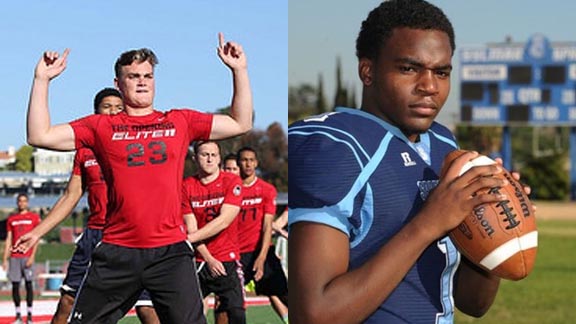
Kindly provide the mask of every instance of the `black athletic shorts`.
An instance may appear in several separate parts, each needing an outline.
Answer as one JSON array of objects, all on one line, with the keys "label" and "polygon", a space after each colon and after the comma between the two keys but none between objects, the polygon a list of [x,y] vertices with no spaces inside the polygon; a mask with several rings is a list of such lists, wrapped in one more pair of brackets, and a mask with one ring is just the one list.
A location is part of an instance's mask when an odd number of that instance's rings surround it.
[{"label": "black athletic shorts", "polygon": [[77,291],[85,275],[91,259],[92,253],[97,244],[102,240],[102,230],[93,229],[89,228],[85,228],[83,232],[76,242],[76,248],[66,271],[66,276],[60,289],[62,294],[67,294],[73,297],[75,297]]},{"label": "black athletic shorts", "polygon": [[[264,273],[262,278],[258,281],[254,280],[256,292],[257,295],[274,296],[287,296],[288,292],[287,283],[287,279],[280,263],[280,259],[276,256],[274,246],[271,246],[268,251],[267,257],[264,266]],[[241,253],[241,262],[243,267],[244,285],[254,279],[255,272],[252,270],[256,259],[258,255],[254,250],[253,252]]]},{"label": "black athletic shorts", "polygon": [[157,313],[162,323],[186,324],[191,323],[205,324],[206,320],[203,314],[203,304],[196,272],[193,250],[188,242],[183,241],[171,245],[155,248],[130,248],[104,243],[99,244],[93,252],[92,261],[84,281],[78,292],[75,304],[70,317],[70,323],[97,323],[101,324],[114,323],[119,313],[124,314],[130,310],[144,289],[148,290]]},{"label": "black athletic shorts", "polygon": [[219,297],[220,304],[216,312],[224,312],[236,308],[244,308],[244,299],[245,299],[241,276],[241,265],[239,261],[231,261],[227,262],[222,262],[225,268],[227,275],[223,276],[213,277],[206,262],[197,262],[198,275],[203,296],[207,296],[212,293]]}]

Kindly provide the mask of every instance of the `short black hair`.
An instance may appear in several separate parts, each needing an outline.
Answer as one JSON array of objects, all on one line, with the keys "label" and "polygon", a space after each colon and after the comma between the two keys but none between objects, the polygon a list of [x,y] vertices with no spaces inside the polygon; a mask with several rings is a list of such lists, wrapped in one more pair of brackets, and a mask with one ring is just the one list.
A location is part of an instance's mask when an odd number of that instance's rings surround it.
[{"label": "short black hair", "polygon": [[413,29],[428,30],[436,30],[444,32],[448,35],[453,54],[456,48],[455,43],[455,36],[452,24],[442,10],[434,5],[423,0],[391,0],[383,2],[369,13],[368,17],[363,22],[356,43],[356,54],[359,59],[363,58],[376,59],[380,50],[391,36],[394,29],[404,27]]},{"label": "short black hair", "polygon": [[237,160],[237,154],[233,153],[230,153],[226,155],[222,161],[224,162],[230,160],[238,161]]},{"label": "short black hair", "polygon": [[257,152],[251,147],[247,146],[246,146],[239,149],[236,155],[237,163],[240,159],[241,153],[245,152],[246,151],[253,152],[257,160],[258,158]]},{"label": "short black hair", "polygon": [[104,88],[97,93],[94,98],[94,113],[98,115],[98,108],[104,98],[110,96],[115,96],[121,99],[122,99],[122,95],[121,94],[117,89],[113,88]]},{"label": "short black hair", "polygon": [[114,68],[115,70],[115,75],[117,78],[120,77],[122,65],[123,66],[131,65],[134,62],[142,63],[147,61],[151,64],[153,68],[159,63],[157,57],[153,51],[147,48],[143,48],[139,49],[131,50],[122,53],[120,57],[116,60]]},{"label": "short black hair", "polygon": [[19,192],[21,193],[18,193],[17,198],[16,200],[18,201],[21,197],[25,197],[28,201],[29,197],[28,194],[23,192]]}]

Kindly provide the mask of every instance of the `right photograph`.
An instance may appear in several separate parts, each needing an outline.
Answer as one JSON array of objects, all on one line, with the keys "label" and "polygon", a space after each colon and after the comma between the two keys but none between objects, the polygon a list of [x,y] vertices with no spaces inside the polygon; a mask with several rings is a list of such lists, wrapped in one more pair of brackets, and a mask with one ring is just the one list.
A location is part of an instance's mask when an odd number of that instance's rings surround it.
[{"label": "right photograph", "polygon": [[[327,1],[308,2],[296,0],[289,3],[289,163],[288,256],[290,320],[291,324],[354,323],[566,323],[573,317],[570,302],[576,295],[567,285],[576,285],[573,263],[567,262],[576,247],[576,218],[570,210],[576,206],[576,43],[576,37],[550,25],[555,18],[549,3],[523,7],[522,15],[515,14],[522,3],[486,3],[467,5],[449,1],[396,0],[333,4]],[[571,6],[551,1],[564,11]],[[529,18],[539,16],[537,25]]]}]

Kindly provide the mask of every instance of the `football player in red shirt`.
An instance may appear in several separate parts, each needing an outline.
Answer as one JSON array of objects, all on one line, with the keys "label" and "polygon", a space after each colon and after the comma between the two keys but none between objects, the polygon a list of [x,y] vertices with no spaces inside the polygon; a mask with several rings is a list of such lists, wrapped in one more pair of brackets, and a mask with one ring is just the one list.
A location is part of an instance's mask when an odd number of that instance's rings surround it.
[{"label": "football player in red shirt", "polygon": [[199,243],[196,254],[200,285],[205,298],[211,293],[215,294],[220,302],[214,313],[225,312],[231,323],[246,323],[244,304],[243,280],[241,274],[240,255],[238,241],[238,227],[237,218],[242,200],[242,181],[239,176],[220,170],[221,157],[218,144],[212,141],[196,142],[194,149],[194,158],[199,168],[197,174],[184,180],[182,205],[182,211],[188,227],[188,240],[193,243]]},{"label": "football player in red shirt", "polygon": [[223,161],[222,170],[228,172],[230,172],[239,176],[240,172],[239,167],[237,163],[237,158],[235,153],[231,153],[227,155],[226,155]]},{"label": "football player in red shirt", "polygon": [[189,144],[195,140],[221,139],[242,134],[252,128],[252,99],[247,69],[246,57],[241,46],[236,43],[224,41],[223,34],[219,34],[218,56],[232,72],[234,88],[230,115],[212,115],[188,109],[175,109],[165,112],[155,110],[153,102],[155,91],[154,67],[159,61],[150,49],[129,50],[120,56],[115,65],[115,85],[123,95],[125,112],[113,116],[93,115],[60,125],[51,125],[48,106],[48,83],[65,69],[69,52],[65,50],[63,55],[51,51],[45,52],[36,67],[28,111],[28,144],[51,149],[70,150],[85,147],[92,149],[101,165],[105,180],[108,185],[108,208],[102,243],[94,250],[92,262],[71,314],[71,323],[100,323],[116,317],[118,311],[124,315],[132,306],[144,288],[148,290],[160,320],[165,323],[205,323],[200,293],[195,274],[194,253],[186,239],[186,230],[181,213],[181,192],[183,173],[183,165]]},{"label": "football player in red shirt", "polygon": [[277,192],[274,186],[256,176],[256,171],[258,164],[257,155],[255,150],[249,147],[244,147],[238,151],[237,158],[241,177],[243,181],[243,196],[242,207],[239,217],[239,236],[241,257],[246,283],[255,280],[256,294],[268,296],[274,309],[284,322],[288,322],[288,295],[287,280],[278,257],[275,253],[275,249],[271,248],[272,230],[272,224],[276,209],[276,201]]},{"label": "football player in red shirt", "polygon": [[12,242],[16,242],[21,236],[29,232],[40,223],[40,216],[36,213],[29,211],[28,205],[29,201],[27,194],[21,192],[17,197],[17,202],[18,212],[10,215],[7,220],[7,235],[5,245],[3,260],[3,266],[8,274],[8,278],[12,283],[12,297],[14,302],[16,313],[16,319],[15,323],[22,323],[20,308],[20,282],[24,276],[26,291],[27,315],[27,322],[32,323],[33,291],[33,275],[34,271],[33,267],[37,244],[35,244],[25,252],[11,250]]},{"label": "football player in red shirt", "polygon": [[[39,239],[65,219],[72,212],[84,193],[88,192],[88,203],[90,212],[86,226],[82,234],[76,241],[76,248],[66,271],[66,276],[60,289],[61,296],[51,324],[66,324],[71,311],[77,291],[87,270],[94,247],[102,240],[102,232],[105,222],[107,198],[107,187],[98,163],[92,151],[88,148],[80,148],[75,155],[72,173],[65,192],[51,209],[46,218],[34,229],[20,238],[14,246],[15,250],[25,251],[37,243]],[[95,95],[94,102],[94,114],[116,114],[124,109],[123,105],[122,96],[118,90],[113,88],[104,88]],[[143,324],[158,324],[159,320],[150,301],[149,305],[137,305],[136,310],[139,318]]]}]

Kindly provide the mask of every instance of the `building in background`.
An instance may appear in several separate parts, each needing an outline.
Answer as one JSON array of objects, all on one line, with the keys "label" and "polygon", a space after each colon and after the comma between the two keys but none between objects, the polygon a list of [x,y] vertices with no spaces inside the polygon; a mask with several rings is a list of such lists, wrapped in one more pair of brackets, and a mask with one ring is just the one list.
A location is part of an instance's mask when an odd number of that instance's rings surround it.
[{"label": "building in background", "polygon": [[40,149],[35,149],[33,156],[35,173],[42,176],[69,175],[72,170],[75,152],[76,151],[68,152],[63,152]]},{"label": "building in background", "polygon": [[15,148],[16,147],[10,146],[7,151],[0,151],[0,168],[3,168],[10,164],[15,162],[16,160],[16,152]]}]

